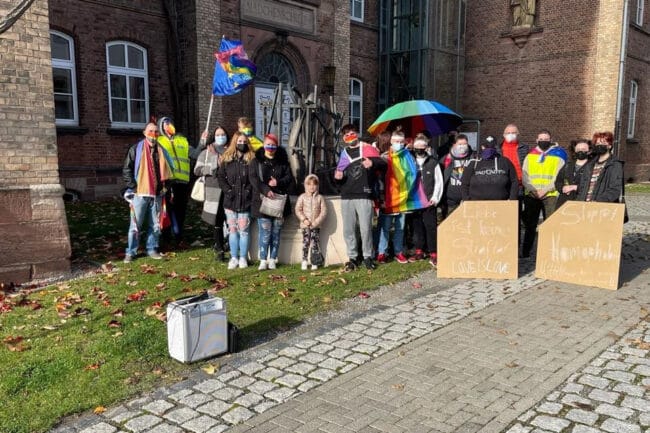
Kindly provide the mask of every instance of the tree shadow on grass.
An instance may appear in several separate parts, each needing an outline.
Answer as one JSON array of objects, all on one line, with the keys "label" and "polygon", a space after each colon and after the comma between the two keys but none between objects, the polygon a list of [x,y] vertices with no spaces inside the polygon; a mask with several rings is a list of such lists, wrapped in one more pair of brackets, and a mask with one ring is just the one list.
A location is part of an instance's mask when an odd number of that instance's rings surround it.
[{"label": "tree shadow on grass", "polygon": [[278,336],[283,334],[290,330],[295,328],[304,322],[285,316],[278,316],[264,319],[238,329],[238,334],[237,351],[245,350],[262,344],[272,340]]}]

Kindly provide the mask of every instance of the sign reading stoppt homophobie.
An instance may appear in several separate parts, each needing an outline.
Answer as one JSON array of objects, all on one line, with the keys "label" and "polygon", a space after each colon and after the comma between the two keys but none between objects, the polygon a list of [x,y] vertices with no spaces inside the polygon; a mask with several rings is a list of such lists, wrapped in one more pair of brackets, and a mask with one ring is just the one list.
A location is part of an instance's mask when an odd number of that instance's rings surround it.
[{"label": "sign reading stoppt homophobie", "polygon": [[437,275],[441,278],[475,278],[498,279],[516,279],[518,275],[518,201],[465,201],[438,226],[438,260]]},{"label": "sign reading stoppt homophobie", "polygon": [[614,290],[618,288],[622,240],[623,222],[625,205],[616,203],[604,203],[568,201],[539,227],[535,276],[540,278]]}]

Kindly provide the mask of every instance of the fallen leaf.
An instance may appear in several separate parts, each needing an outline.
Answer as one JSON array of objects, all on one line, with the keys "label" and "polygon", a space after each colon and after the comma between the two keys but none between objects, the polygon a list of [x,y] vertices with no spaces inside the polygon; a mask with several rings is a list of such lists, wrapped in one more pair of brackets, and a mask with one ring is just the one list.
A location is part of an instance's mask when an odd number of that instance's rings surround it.
[{"label": "fallen leaf", "polygon": [[357,296],[362,299],[366,299],[370,297],[370,295],[365,292],[359,292]]},{"label": "fallen leaf", "polygon": [[199,260],[199,257],[189,257],[188,259],[191,261],[195,261]]},{"label": "fallen leaf", "polygon": [[140,269],[141,273],[146,274],[155,274],[158,272],[154,265],[146,264],[142,264],[141,266],[140,264]]},{"label": "fallen leaf", "polygon": [[179,280],[183,282],[190,282],[194,280],[194,277],[193,277],[189,275],[181,275],[180,277],[179,275]]},{"label": "fallen leaf", "polygon": [[140,291],[133,293],[129,294],[126,301],[127,303],[131,302],[135,302],[143,300],[144,298],[148,293],[146,290],[140,290]]},{"label": "fallen leaf", "polygon": [[111,320],[108,324],[108,327],[111,328],[120,328],[122,325],[119,321],[115,320]]},{"label": "fallen leaf", "polygon": [[418,282],[414,282],[413,284],[412,282],[412,287],[418,289],[420,289],[422,286],[422,284]]},{"label": "fallen leaf", "polygon": [[286,298],[290,297],[290,295],[289,291],[285,289],[285,290],[278,291],[278,294],[284,298]]},{"label": "fallen leaf", "polygon": [[332,301],[332,297],[328,295],[329,296],[325,296],[322,298],[322,302],[325,303],[331,303]]},{"label": "fallen leaf", "polygon": [[102,264],[101,268],[103,272],[110,272],[114,269],[114,265],[109,261],[108,263],[104,264]]},{"label": "fallen leaf", "polygon": [[155,315],[155,318],[163,322],[166,322],[167,318],[166,316],[166,312],[163,311]]},{"label": "fallen leaf", "polygon": [[46,330],[53,331],[51,330],[56,330],[57,328],[56,326],[50,325],[44,325],[46,326],[42,326],[41,329]]},{"label": "fallen leaf", "polygon": [[510,333],[505,329],[500,329],[496,332],[502,335],[507,335]]},{"label": "fallen leaf", "polygon": [[348,283],[346,279],[341,277],[340,277],[337,279],[343,283],[341,284],[345,284],[344,285]]},{"label": "fallen leaf", "polygon": [[165,289],[166,288],[166,284],[167,283],[163,282],[161,283],[160,283],[155,286],[156,290],[161,291]]},{"label": "fallen leaf", "polygon": [[397,383],[399,384],[394,384],[393,383],[392,388],[399,391],[403,391],[405,386],[403,383]]},{"label": "fallen leaf", "polygon": [[107,409],[103,406],[98,406],[94,408],[93,413],[98,415],[104,413],[106,410]]},{"label": "fallen leaf", "polygon": [[134,286],[138,285],[138,281],[127,281],[125,284],[128,286],[134,287]]},{"label": "fallen leaf", "polygon": [[119,331],[115,333],[111,336],[115,338],[122,336],[123,334],[124,336],[123,332]]},{"label": "fallen leaf", "polygon": [[220,366],[219,364],[213,365],[215,364],[209,364],[203,367],[202,368],[202,369],[205,373],[209,375],[213,375],[219,370]]},{"label": "fallen leaf", "polygon": [[513,361],[509,362],[504,365],[509,368],[514,368],[519,366],[520,365]]},{"label": "fallen leaf", "polygon": [[116,309],[118,310],[114,310],[111,314],[116,317],[123,317],[124,313],[125,312],[121,309]]},{"label": "fallen leaf", "polygon": [[84,368],[85,371],[98,370],[100,368],[100,364],[98,363],[93,364],[89,365]]}]

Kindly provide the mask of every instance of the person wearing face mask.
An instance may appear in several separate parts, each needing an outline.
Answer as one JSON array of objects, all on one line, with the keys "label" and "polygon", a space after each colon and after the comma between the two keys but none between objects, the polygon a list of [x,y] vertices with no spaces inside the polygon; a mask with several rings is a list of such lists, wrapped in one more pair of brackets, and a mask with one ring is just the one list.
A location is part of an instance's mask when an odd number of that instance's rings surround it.
[{"label": "person wearing face mask", "polygon": [[294,180],[290,167],[287,153],[285,149],[279,145],[277,137],[273,134],[265,134],[262,147],[255,152],[255,157],[249,166],[249,176],[253,189],[251,210],[253,216],[257,218],[259,233],[258,243],[260,264],[257,270],[276,269],[279,251],[281,230],[285,219],[291,212],[291,205],[289,199],[286,200],[283,217],[273,217],[262,213],[260,209],[262,202],[261,195],[272,197],[276,194],[287,195]]},{"label": "person wearing face mask", "polygon": [[577,140],[572,140],[569,149],[572,156],[571,160],[566,163],[559,172],[555,182],[556,188],[560,193],[556,205],[556,210],[560,208],[566,201],[576,200],[577,196],[577,190],[588,162],[591,151],[591,141],[587,139],[579,139]]},{"label": "person wearing face mask", "polygon": [[258,137],[254,135],[253,128],[253,124],[250,118],[246,117],[240,117],[237,122],[238,130],[240,132],[247,136],[254,152],[258,151],[259,149],[263,147],[263,142]]},{"label": "person wearing face mask", "polygon": [[496,139],[492,136],[488,136],[482,144],[479,158],[472,160],[463,172],[461,183],[462,200],[517,200],[519,187],[515,168],[510,160],[500,155],[496,148]]},{"label": "person wearing face mask", "polygon": [[612,132],[598,132],[593,135],[592,141],[594,158],[587,165],[584,170],[584,174],[581,178],[577,194],[577,200],[586,201],[614,203],[620,202],[624,194],[624,163],[616,158],[612,153],[612,147],[614,138]]},{"label": "person wearing face mask", "polygon": [[159,253],[160,221],[160,214],[162,199],[166,191],[167,184],[172,177],[172,162],[169,154],[157,141],[156,123],[148,123],[143,131],[144,139],[132,146],[127,153],[123,168],[123,179],[126,185],[124,197],[130,205],[131,215],[128,236],[128,244],[125,254],[124,263],[130,263],[136,257],[139,245],[139,236],[148,222],[146,244],[146,250],[149,257],[156,260],[163,259]]},{"label": "person wearing face mask", "polygon": [[410,262],[424,259],[428,256],[431,266],[437,266],[437,206],[440,202],[443,192],[443,178],[436,154],[432,151],[429,138],[423,134],[417,134],[414,140],[413,150],[415,157],[416,166],[427,200],[426,206],[422,209],[417,210],[412,213],[411,221],[413,225],[413,239],[415,247],[415,254],[409,258]]},{"label": "person wearing face mask", "polygon": [[462,199],[461,186],[462,175],[473,156],[469,145],[467,136],[464,134],[459,134],[456,139],[449,152],[441,161],[441,169],[443,173],[443,197],[441,201],[442,205],[442,213],[445,218],[458,207]]},{"label": "person wearing face mask", "polygon": [[244,268],[248,267],[249,230],[251,217],[252,187],[249,177],[249,164],[255,157],[246,135],[236,131],[222,156],[217,173],[219,184],[222,190],[224,211],[228,230],[228,241],[230,249],[231,257],[227,269]]},{"label": "person wearing face mask", "polygon": [[172,226],[163,230],[163,237],[168,244],[173,234],[177,247],[185,247],[183,238],[184,232],[184,224],[190,192],[190,171],[191,167],[190,156],[190,147],[187,138],[182,135],[177,133],[174,123],[170,117],[163,116],[158,121],[158,142],[167,152],[171,156],[173,164],[173,177],[166,198],[167,208],[171,218]]},{"label": "person wearing face mask", "polygon": [[543,128],[537,135],[537,146],[526,156],[522,169],[522,181],[525,189],[523,218],[525,227],[521,253],[521,258],[529,258],[536,235],[540,212],[543,212],[544,219],[548,218],[555,209],[559,192],[555,186],[555,181],[567,158],[566,151],[551,141],[551,133]]},{"label": "person wearing face mask", "polygon": [[[225,247],[224,232],[223,228],[225,220],[225,214],[223,204],[223,196],[217,176],[218,169],[221,164],[222,155],[225,151],[228,137],[224,128],[218,125],[213,132],[213,141],[206,146],[198,156],[194,170],[195,176],[204,176],[205,192],[205,199],[203,203],[201,218],[204,221],[214,227],[214,248],[216,260],[225,261]],[[201,139],[207,141],[207,132],[204,132]]]}]

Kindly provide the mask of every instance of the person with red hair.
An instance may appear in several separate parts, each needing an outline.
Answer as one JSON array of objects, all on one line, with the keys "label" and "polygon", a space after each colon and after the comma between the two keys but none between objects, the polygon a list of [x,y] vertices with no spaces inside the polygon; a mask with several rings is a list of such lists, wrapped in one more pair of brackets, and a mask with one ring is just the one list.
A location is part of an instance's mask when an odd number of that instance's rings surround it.
[{"label": "person with red hair", "polygon": [[585,167],[584,173],[578,187],[577,200],[614,203],[619,202],[624,192],[624,180],[623,167],[624,163],[616,158],[612,153],[612,149],[614,136],[611,132],[596,132],[592,137],[594,159]]}]

